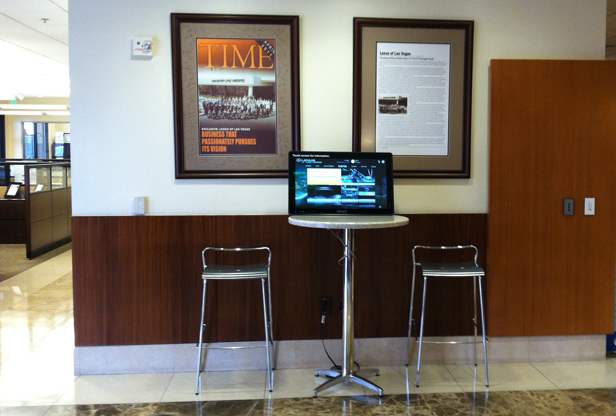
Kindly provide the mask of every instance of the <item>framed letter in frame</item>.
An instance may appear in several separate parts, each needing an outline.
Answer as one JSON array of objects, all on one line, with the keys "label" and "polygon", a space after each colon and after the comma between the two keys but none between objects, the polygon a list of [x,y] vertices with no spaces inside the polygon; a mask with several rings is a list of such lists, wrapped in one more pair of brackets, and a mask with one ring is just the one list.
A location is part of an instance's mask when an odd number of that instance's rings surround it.
[{"label": "framed letter in frame", "polygon": [[396,177],[437,178],[470,178],[470,150],[473,37],[473,21],[465,21],[388,19],[354,18],[354,64],[353,151],[390,152],[394,154],[394,173]]},{"label": "framed letter in frame", "polygon": [[215,178],[253,178],[286,177],[288,173],[288,151],[300,149],[299,98],[299,16],[285,16],[185,14],[171,14],[172,46],[174,86],[176,179]]}]

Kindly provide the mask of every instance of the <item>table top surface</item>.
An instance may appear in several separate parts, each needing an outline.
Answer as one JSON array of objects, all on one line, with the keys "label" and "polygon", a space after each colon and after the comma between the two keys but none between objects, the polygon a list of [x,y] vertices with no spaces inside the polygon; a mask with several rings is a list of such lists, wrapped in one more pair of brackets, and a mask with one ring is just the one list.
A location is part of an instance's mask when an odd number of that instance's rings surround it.
[{"label": "table top surface", "polygon": [[385,216],[357,215],[295,215],[288,218],[289,223],[293,225],[312,228],[337,229],[364,229],[387,228],[402,226],[406,225],[410,221],[406,217],[397,215]]}]

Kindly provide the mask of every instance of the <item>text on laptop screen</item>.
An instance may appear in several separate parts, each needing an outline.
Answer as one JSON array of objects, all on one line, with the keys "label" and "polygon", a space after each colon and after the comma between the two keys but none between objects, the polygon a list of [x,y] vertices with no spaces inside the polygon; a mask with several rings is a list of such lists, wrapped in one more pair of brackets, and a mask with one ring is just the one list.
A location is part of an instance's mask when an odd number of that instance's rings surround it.
[{"label": "text on laptop screen", "polygon": [[326,152],[289,152],[289,214],[316,214],[320,213],[337,214],[393,214],[393,198],[392,157],[390,153]]}]

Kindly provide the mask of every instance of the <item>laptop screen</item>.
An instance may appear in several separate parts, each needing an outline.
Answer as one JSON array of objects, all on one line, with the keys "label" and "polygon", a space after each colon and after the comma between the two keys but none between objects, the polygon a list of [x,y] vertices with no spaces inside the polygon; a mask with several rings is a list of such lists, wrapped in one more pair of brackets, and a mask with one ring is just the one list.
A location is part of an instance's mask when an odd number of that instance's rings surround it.
[{"label": "laptop screen", "polygon": [[391,153],[345,152],[301,152],[291,151],[289,155],[289,189],[288,194],[290,215],[311,214],[394,215],[393,171],[393,158]]}]

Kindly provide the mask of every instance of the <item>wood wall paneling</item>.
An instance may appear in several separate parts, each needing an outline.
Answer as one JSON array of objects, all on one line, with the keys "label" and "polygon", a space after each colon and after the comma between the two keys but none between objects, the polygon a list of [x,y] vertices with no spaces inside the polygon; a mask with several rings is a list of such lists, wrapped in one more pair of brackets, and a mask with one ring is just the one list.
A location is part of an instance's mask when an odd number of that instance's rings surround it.
[{"label": "wood wall paneling", "polygon": [[214,240],[214,221],[207,217],[201,217],[197,220],[193,217],[73,217],[73,235],[74,281],[76,345],[114,345],[161,344],[188,342],[189,333],[196,341],[200,317],[202,285],[200,259],[200,247],[211,244]]},{"label": "wood wall paneling", "polygon": [[[298,227],[288,224],[287,216],[73,217],[73,250],[76,345],[129,345],[197,342],[200,315],[202,283],[201,250],[207,246],[269,246],[272,250],[272,296],[275,339],[282,340],[341,338],[342,316],[337,304],[342,297],[343,269],[338,262],[344,249],[340,241],[327,230]],[[411,226],[387,230],[363,231],[356,233],[356,336],[364,337],[406,336],[410,290],[410,245],[422,243],[475,243],[485,254],[487,217],[483,214],[410,216]],[[205,339],[210,342],[261,340],[263,336],[263,317],[259,284],[247,286],[241,282],[217,282],[208,284],[208,325]],[[457,299],[461,288],[446,282],[434,284],[434,298],[427,312],[432,318],[430,334],[470,333],[471,309],[464,306],[468,296],[462,298],[462,311],[454,310],[439,298]],[[332,300],[331,312],[321,325],[321,300],[325,296]]]},{"label": "wood wall paneling", "polygon": [[[614,289],[616,226],[614,193],[616,145],[616,89],[613,81],[616,77],[616,63],[607,61],[512,61],[492,60],[490,157],[489,238],[490,245],[489,334],[495,336],[569,335],[611,333],[614,328]],[[584,200],[587,196],[596,198],[596,216],[584,216]],[[575,198],[575,216],[563,216],[563,198]]]}]

